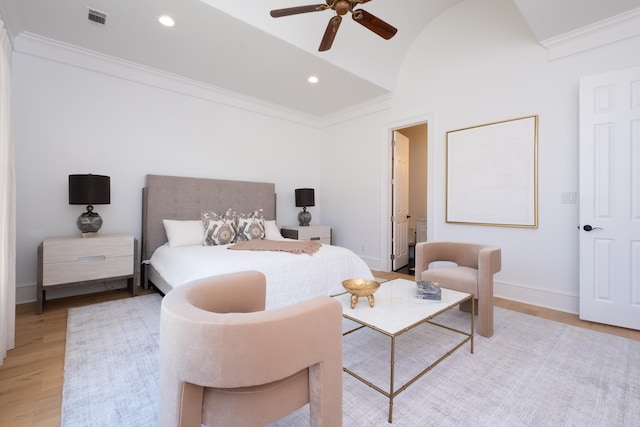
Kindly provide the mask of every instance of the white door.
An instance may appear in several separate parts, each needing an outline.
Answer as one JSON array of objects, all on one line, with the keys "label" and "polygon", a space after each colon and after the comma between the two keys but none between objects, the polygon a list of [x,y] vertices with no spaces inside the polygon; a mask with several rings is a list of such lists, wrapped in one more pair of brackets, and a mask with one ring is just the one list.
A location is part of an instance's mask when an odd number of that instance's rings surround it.
[{"label": "white door", "polygon": [[580,272],[580,319],[640,330],[640,66],[629,69],[586,77],[580,81]]},{"label": "white door", "polygon": [[392,201],[393,205],[392,214],[392,269],[396,270],[407,265],[409,260],[408,245],[409,191],[409,139],[405,136],[395,130],[393,133],[393,152]]}]

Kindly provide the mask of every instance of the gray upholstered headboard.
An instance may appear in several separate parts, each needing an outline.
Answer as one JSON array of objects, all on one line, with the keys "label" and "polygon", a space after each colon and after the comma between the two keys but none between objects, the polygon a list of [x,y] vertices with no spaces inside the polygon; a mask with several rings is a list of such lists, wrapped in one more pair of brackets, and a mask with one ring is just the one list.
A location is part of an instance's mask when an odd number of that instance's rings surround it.
[{"label": "gray upholstered headboard", "polygon": [[167,219],[183,220],[194,219],[199,219],[202,211],[213,211],[222,215],[230,208],[243,213],[250,213],[257,209],[263,209],[265,220],[276,220],[276,205],[275,184],[268,183],[154,175],[146,175],[146,185],[143,191],[142,220],[142,260],[148,260],[156,249],[168,241],[162,220]]}]

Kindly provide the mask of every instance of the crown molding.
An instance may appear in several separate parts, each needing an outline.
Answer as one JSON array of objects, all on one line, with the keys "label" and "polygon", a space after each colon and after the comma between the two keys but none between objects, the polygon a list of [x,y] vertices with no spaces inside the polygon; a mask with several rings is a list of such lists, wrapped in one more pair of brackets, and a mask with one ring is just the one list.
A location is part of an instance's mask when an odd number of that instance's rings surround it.
[{"label": "crown molding", "polygon": [[222,105],[316,128],[324,127],[388,108],[391,102],[391,95],[387,95],[334,112],[329,116],[319,117],[310,115],[214,86],[173,74],[57,41],[30,33],[21,33],[14,43],[15,52],[71,66],[93,72],[197,98]]},{"label": "crown molding", "polygon": [[319,127],[319,122],[317,118],[214,86],[117,58],[74,46],[30,33],[23,33],[15,40],[15,52],[71,66],[93,72],[197,98],[219,104],[313,127]]},{"label": "crown molding", "polygon": [[548,51],[548,58],[550,61],[575,54],[622,40],[628,38],[640,35],[640,7],[627,12],[569,32],[561,35],[540,41],[540,42]]},{"label": "crown molding", "polygon": [[8,34],[12,44],[13,45],[16,36],[19,32],[22,27],[20,20],[18,18],[19,15],[16,10],[16,6],[12,2],[4,0],[0,0],[0,21],[4,21],[4,27]]},{"label": "crown molding", "polygon": [[389,109],[392,106],[393,94],[386,94],[370,100],[351,106],[335,112],[330,115],[324,116],[319,127],[326,127],[334,125],[360,117]]}]

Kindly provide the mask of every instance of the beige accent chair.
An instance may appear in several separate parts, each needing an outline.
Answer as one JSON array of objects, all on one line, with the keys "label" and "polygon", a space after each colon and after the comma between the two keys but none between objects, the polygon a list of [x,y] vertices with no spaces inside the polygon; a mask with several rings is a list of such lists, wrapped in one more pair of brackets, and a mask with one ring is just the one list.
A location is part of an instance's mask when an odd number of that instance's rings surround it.
[{"label": "beige accent chair", "polygon": [[278,309],[265,311],[266,278],[256,270],[203,279],[178,287],[167,294],[162,301],[160,339],[160,372],[158,426],[262,426],[280,419],[306,404],[310,404],[311,426],[342,426],[342,305],[331,297],[318,297]]},{"label": "beige accent chair", "polygon": [[[415,281],[437,281],[442,287],[472,294],[474,295],[478,318],[477,334],[490,338],[494,333],[493,310],[493,275],[501,270],[501,251],[499,247],[472,243],[452,242],[423,242],[417,244],[415,250]],[[430,269],[430,263],[445,261],[456,263],[454,266],[449,265]],[[465,311],[471,311],[471,305],[470,300],[468,304],[462,304],[460,308]]]}]

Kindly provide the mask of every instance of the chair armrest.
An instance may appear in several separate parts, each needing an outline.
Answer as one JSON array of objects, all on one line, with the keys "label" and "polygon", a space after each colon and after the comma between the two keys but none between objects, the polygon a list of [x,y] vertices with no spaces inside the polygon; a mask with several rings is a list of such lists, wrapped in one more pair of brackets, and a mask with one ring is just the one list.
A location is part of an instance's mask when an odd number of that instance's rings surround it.
[{"label": "chair armrest", "polygon": [[416,244],[415,249],[415,280],[420,281],[421,273],[429,268],[429,263],[445,259],[446,249],[447,247],[445,242],[421,242]]},{"label": "chair armrest", "polygon": [[478,258],[478,298],[484,300],[488,299],[492,301],[493,299],[493,284],[494,274],[501,270],[501,249],[497,247],[485,247],[479,251]]},{"label": "chair armrest", "polygon": [[501,269],[501,249],[497,247],[485,247],[479,251],[478,260],[478,268],[479,272],[486,272],[492,275],[500,271]]}]

